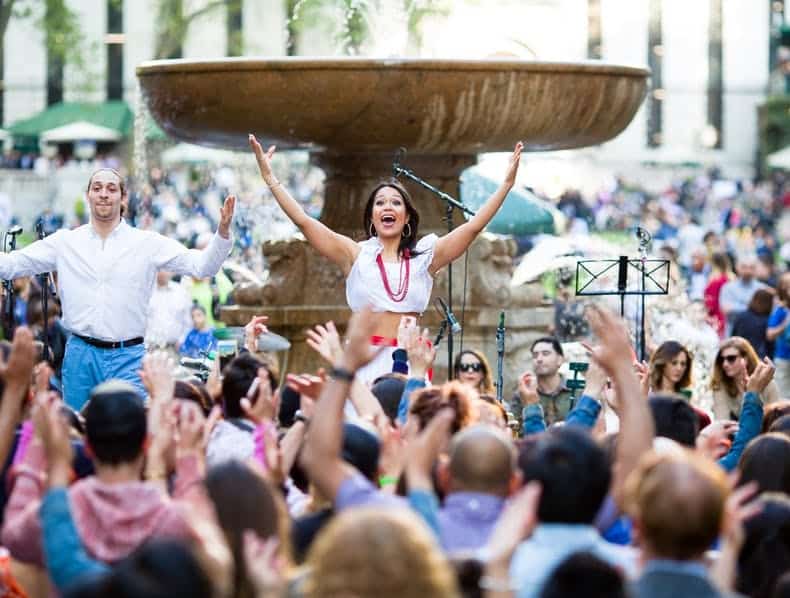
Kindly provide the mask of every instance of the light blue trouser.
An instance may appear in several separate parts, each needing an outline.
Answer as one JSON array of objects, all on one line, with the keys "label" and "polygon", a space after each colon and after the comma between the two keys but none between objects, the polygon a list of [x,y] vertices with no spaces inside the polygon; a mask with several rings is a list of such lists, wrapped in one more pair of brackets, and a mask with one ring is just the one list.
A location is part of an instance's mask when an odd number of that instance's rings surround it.
[{"label": "light blue trouser", "polygon": [[69,406],[79,411],[88,399],[92,389],[99,384],[110,379],[124,380],[132,384],[144,399],[147,394],[138,373],[142,366],[142,359],[145,353],[145,345],[141,344],[130,347],[114,349],[106,349],[93,346],[72,334],[67,342],[62,369],[62,378],[64,393],[64,399]]}]

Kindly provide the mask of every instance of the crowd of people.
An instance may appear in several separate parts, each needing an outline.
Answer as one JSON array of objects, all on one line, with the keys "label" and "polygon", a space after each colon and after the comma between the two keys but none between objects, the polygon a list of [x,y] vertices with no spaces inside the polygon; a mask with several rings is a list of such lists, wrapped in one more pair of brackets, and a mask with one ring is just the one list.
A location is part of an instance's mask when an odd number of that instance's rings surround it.
[{"label": "crowd of people", "polygon": [[[536,338],[513,395],[498,401],[484,352],[467,347],[456,356],[449,382],[432,380],[436,349],[418,319],[430,296],[434,274],[464,252],[501,205],[515,180],[522,147],[515,148],[503,181],[476,216],[447,236],[418,236],[419,216],[402,184],[387,180],[373,189],[364,213],[366,240],[358,243],[324,228],[290,193],[273,168],[274,147],[266,150],[250,137],[261,175],[281,211],[314,247],[344,269],[351,317],[342,340],[333,322],[315,323],[305,337],[325,366],[314,372],[281,372],[276,358],[258,350],[258,338],[267,332],[265,315],[255,316],[244,329],[243,346],[232,356],[213,355],[217,281],[222,263],[239,239],[237,200],[229,196],[214,215],[170,192],[167,175],[154,173],[151,191],[130,202],[120,173],[104,167],[91,175],[86,192],[91,221],[0,258],[0,276],[18,279],[14,339],[0,343],[0,460],[3,464],[0,583],[6,596],[221,597],[352,596],[411,597],[717,597],[783,598],[790,591],[790,460],[790,278],[777,254],[784,236],[773,223],[751,238],[748,252],[724,230],[697,223],[699,239],[662,217],[654,235],[681,264],[686,292],[707,309],[708,323],[720,339],[710,377],[713,407],[703,409],[693,391],[694,352],[675,339],[650,347],[648,361],[638,362],[625,321],[594,302],[577,315],[587,342],[583,392],[563,374],[567,349],[556,335]],[[44,318],[40,272],[57,271],[60,295]],[[206,378],[188,375],[175,364],[178,355],[205,358],[211,365]],[[180,219],[163,216],[174,208],[196,210],[203,229],[179,229]],[[128,226],[120,215],[127,205],[141,229]],[[221,199],[225,188],[206,181],[204,187]],[[189,289],[173,280],[174,274],[195,279]]]}]

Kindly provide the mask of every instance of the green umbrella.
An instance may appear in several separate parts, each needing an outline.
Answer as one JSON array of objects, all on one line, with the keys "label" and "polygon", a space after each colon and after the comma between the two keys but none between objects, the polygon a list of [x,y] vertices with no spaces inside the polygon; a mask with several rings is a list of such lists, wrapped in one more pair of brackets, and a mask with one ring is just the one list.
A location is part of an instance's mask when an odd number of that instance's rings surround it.
[{"label": "green umbrella", "polygon": [[[538,234],[557,234],[557,210],[548,202],[540,198],[527,189],[513,187],[503,205],[486,228],[488,232],[518,236]],[[477,211],[498,188],[500,183],[489,178],[472,169],[468,169],[461,175],[461,201],[472,210]]]}]

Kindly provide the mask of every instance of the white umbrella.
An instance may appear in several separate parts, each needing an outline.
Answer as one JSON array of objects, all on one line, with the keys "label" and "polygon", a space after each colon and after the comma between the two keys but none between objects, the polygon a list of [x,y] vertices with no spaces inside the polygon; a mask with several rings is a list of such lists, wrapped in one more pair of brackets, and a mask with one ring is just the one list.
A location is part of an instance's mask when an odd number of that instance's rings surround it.
[{"label": "white umbrella", "polygon": [[119,132],[113,129],[101,126],[85,121],[78,121],[42,132],[40,136],[42,141],[48,143],[65,143],[77,141],[115,142],[120,140],[122,136]]},{"label": "white umbrella", "polygon": [[790,146],[768,155],[766,160],[768,165],[773,168],[778,168],[788,170],[790,170]]}]

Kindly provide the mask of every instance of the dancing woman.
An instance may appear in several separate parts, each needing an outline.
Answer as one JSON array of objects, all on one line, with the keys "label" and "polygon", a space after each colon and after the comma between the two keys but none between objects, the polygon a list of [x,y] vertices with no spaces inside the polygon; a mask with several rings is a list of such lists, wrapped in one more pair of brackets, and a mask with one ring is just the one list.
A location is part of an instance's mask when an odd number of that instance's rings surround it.
[{"label": "dancing woman", "polygon": [[351,311],[358,311],[367,305],[384,314],[371,343],[393,348],[383,352],[357,376],[367,383],[379,375],[392,370],[391,354],[395,347],[398,328],[403,316],[419,317],[429,304],[435,273],[463,254],[496,213],[514,184],[523,147],[521,142],[517,143],[510,159],[504,181],[474,216],[451,232],[440,237],[430,234],[418,240],[419,214],[413,205],[408,192],[396,179],[385,181],[375,186],[370,195],[363,214],[363,228],[368,240],[359,242],[335,232],[307,214],[273,173],[270,163],[275,151],[274,145],[265,151],[254,136],[250,134],[249,142],[254,152],[262,176],[280,206],[316,251],[340,267],[346,279],[346,296]]}]

